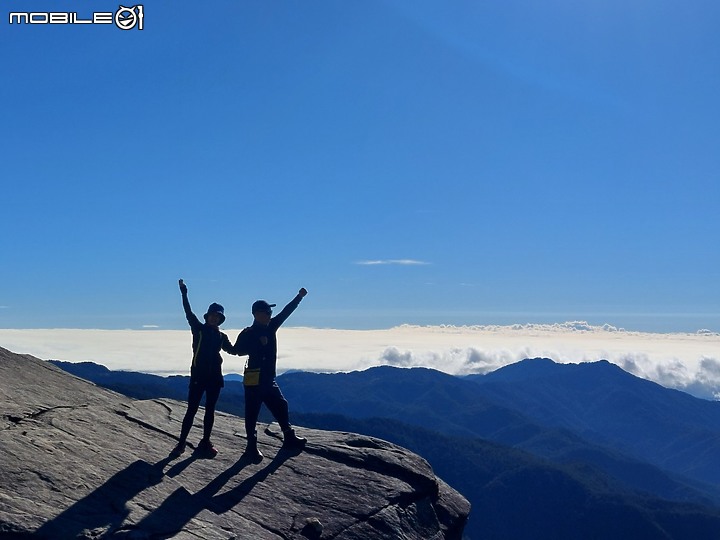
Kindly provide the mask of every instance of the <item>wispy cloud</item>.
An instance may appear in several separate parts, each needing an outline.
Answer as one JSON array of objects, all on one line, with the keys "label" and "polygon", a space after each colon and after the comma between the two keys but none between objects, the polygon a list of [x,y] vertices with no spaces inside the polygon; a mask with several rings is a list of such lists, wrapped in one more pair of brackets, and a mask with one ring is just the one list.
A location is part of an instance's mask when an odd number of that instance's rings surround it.
[{"label": "wispy cloud", "polygon": [[411,259],[382,259],[380,260],[366,260],[358,261],[354,264],[361,265],[369,266],[378,265],[395,265],[408,266],[427,265],[431,264],[429,262]]}]

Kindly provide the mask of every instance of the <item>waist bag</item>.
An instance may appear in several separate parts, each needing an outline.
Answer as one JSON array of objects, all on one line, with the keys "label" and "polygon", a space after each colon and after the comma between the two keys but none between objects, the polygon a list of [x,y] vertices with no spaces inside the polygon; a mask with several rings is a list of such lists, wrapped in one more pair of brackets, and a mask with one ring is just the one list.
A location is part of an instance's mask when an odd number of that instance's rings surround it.
[{"label": "waist bag", "polygon": [[246,367],[244,371],[244,378],[243,382],[244,386],[258,386],[260,381],[260,368],[251,369]]}]

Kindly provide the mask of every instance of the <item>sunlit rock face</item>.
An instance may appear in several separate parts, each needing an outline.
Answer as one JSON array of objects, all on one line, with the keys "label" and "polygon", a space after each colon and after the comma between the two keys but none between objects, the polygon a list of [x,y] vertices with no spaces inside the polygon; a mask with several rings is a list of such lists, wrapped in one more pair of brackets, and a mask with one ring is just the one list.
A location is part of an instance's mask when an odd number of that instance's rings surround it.
[{"label": "sunlit rock face", "polygon": [[241,458],[245,445],[243,419],[217,412],[212,440],[219,453],[214,459],[205,459],[192,448],[201,436],[202,410],[198,413],[186,452],[177,459],[170,458],[185,410],[185,404],[170,399],[135,401],[68,374],[50,364],[27,355],[18,355],[0,348],[0,398],[3,404],[0,425],[0,538],[95,539],[111,538],[264,539],[314,538],[355,539],[460,539],[470,509],[468,501],[435,476],[425,459],[389,442],[357,434],[296,428],[299,434],[309,439],[304,451],[284,449],[278,426],[270,425],[259,433],[259,447],[266,459],[257,464]]}]

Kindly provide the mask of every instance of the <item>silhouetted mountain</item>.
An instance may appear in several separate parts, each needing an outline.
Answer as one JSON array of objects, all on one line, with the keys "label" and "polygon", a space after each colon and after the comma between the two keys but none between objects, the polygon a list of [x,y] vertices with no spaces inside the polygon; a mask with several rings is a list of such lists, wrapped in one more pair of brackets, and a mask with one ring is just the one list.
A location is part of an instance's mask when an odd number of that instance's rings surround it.
[{"label": "silhouetted mountain", "polygon": [[331,412],[354,417],[376,417],[391,418],[421,426],[431,430],[457,436],[479,436],[508,444],[513,444],[539,434],[545,429],[507,407],[498,405],[482,396],[475,385],[456,377],[433,370],[420,368],[406,369],[387,367],[377,367],[360,372],[325,374],[302,372],[286,373],[279,378],[284,394],[292,401],[294,409],[309,412]]},{"label": "silhouetted mountain", "polygon": [[[187,400],[190,376],[174,376],[164,377],[137,372],[125,371],[112,371],[101,365],[90,362],[84,362],[76,363],[52,360],[51,363],[74,375],[95,383],[101,386],[137,399],[149,399],[161,397],[179,400]],[[240,416],[244,416],[244,392],[241,375],[226,376],[226,385],[220,397],[219,409]]]},{"label": "silhouetted mountain", "polygon": [[683,392],[666,388],[647,380],[639,378],[606,361],[578,364],[557,364],[547,359],[533,359],[520,362],[472,379],[481,386],[483,396],[497,404],[511,409],[543,425],[571,430],[587,440],[610,447],[697,481],[720,485],[720,403],[696,398]]}]

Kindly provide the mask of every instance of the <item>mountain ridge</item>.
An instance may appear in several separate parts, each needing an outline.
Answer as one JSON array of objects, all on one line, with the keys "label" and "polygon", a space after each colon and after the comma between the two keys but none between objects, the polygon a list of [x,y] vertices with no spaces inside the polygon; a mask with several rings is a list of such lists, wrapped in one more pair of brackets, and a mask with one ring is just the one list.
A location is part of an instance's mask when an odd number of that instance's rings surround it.
[{"label": "mountain ridge", "polygon": [[[720,468],[713,456],[720,454],[720,403],[697,398],[679,390],[665,388],[658,384],[635,376],[606,361],[577,364],[549,364],[544,360],[537,364],[533,358],[472,380],[483,387],[483,395],[499,404],[506,406],[546,425],[570,429],[601,445],[611,445],[636,458],[645,459],[658,466],[690,478],[695,481],[720,485]],[[533,375],[524,378],[520,376],[529,365]]]}]

